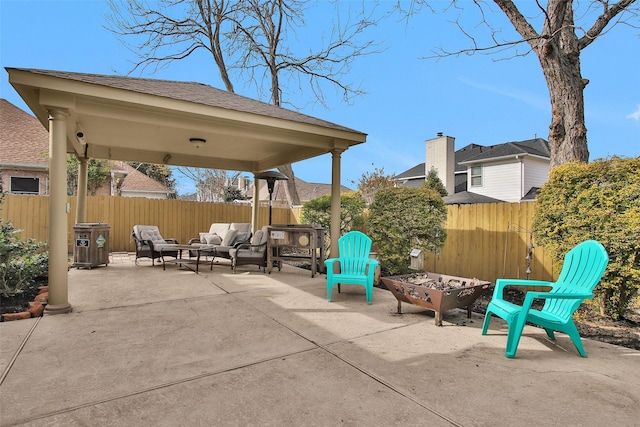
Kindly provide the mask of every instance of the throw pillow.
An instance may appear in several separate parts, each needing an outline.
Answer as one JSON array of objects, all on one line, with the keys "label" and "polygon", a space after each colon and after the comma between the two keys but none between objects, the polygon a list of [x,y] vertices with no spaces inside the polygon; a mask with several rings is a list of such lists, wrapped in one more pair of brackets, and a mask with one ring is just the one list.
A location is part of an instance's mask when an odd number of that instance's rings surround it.
[{"label": "throw pillow", "polygon": [[216,234],[213,234],[205,233],[205,242],[203,242],[207,244],[220,245],[222,242],[222,238]]},{"label": "throw pillow", "polygon": [[238,232],[236,239],[234,243],[234,244],[238,242],[245,242],[249,241],[249,238],[251,234],[251,232]]},{"label": "throw pillow", "polygon": [[222,246],[232,246],[237,236],[238,232],[237,230],[230,230],[232,229],[228,230],[224,237],[222,241]]}]

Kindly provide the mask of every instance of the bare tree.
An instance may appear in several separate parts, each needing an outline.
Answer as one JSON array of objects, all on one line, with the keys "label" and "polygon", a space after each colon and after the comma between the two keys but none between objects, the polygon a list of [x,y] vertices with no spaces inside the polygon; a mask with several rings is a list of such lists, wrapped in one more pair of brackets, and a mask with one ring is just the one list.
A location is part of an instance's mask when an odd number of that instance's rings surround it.
[{"label": "bare tree", "polygon": [[[493,0],[508,19],[521,38],[513,40],[502,39],[500,31],[491,21],[493,12],[487,0],[473,0],[473,5],[480,11],[481,23],[490,31],[491,43],[483,45],[456,20],[458,27],[471,41],[472,47],[453,51],[442,49],[436,53],[438,57],[485,52],[502,52],[506,49],[515,48],[514,56],[527,55],[531,50],[537,55],[548,87],[552,110],[552,114],[548,137],[551,154],[551,167],[572,161],[587,162],[589,157],[584,111],[584,89],[589,80],[582,77],[580,58],[581,51],[604,35],[615,25],[624,24],[636,27],[640,24],[638,8],[633,6],[638,0],[593,0],[586,2],[578,2],[574,0],[535,0],[535,6],[539,12],[532,17],[526,17],[513,0]],[[410,14],[418,13],[420,6],[429,6],[429,0],[416,0],[409,11],[404,11]],[[464,6],[461,1],[452,0],[451,6],[462,10]],[[527,46],[524,52],[517,49],[523,45]],[[574,2],[580,11],[574,10]]]},{"label": "bare tree", "polygon": [[[136,42],[129,47],[138,57],[132,72],[139,68],[164,67],[174,61],[185,59],[202,48],[211,53],[227,91],[234,92],[231,73],[254,85],[261,94],[264,87],[268,87],[270,102],[278,107],[285,103],[295,106],[291,101],[282,101],[286,88],[281,79],[295,83],[289,90],[297,95],[304,92],[302,86],[307,85],[314,97],[314,101],[326,106],[324,90],[328,88],[339,90],[346,102],[363,93],[357,85],[342,81],[349,75],[350,67],[358,57],[374,53],[374,42],[360,41],[359,36],[376,23],[362,9],[353,23],[350,18],[335,25],[329,39],[325,43],[318,37],[319,48],[308,48],[304,54],[296,53],[294,43],[297,28],[304,28],[304,13],[309,2],[300,0],[158,0],[150,4],[144,0],[130,0],[126,3],[110,0],[112,14],[108,17],[109,29],[122,39],[132,36]],[[289,178],[287,185],[293,204],[300,204],[292,167],[288,164],[277,168]]]},{"label": "bare tree", "polygon": [[361,194],[365,201],[366,205],[370,205],[373,201],[376,193],[381,190],[392,188],[396,185],[394,174],[389,175],[385,174],[384,167],[378,169],[372,162],[373,172],[366,171],[360,178],[358,182],[352,181],[351,182],[356,185],[358,190]]},{"label": "bare tree", "polygon": [[198,201],[207,202],[223,202],[225,188],[238,177],[241,173],[215,169],[178,167],[177,170],[196,184],[196,196]]}]

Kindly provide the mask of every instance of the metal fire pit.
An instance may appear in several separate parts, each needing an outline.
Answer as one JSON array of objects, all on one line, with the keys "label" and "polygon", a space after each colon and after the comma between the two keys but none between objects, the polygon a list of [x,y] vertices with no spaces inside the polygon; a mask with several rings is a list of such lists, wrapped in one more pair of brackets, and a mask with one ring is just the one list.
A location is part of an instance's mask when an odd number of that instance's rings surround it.
[{"label": "metal fire pit", "polygon": [[401,315],[401,303],[406,302],[435,311],[435,322],[436,326],[442,326],[442,312],[449,309],[466,307],[468,318],[471,318],[471,307],[474,301],[488,288],[492,286],[490,282],[467,278],[443,275],[425,272],[426,273],[414,273],[406,275],[381,277],[382,281],[398,300],[397,312]]}]

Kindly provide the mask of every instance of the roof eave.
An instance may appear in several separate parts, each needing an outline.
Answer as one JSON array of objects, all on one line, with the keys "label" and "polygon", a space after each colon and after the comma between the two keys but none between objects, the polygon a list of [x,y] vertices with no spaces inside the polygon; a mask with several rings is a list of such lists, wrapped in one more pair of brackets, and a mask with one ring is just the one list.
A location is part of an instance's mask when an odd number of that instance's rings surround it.
[{"label": "roof eave", "polygon": [[469,160],[457,163],[463,165],[467,165],[471,164],[482,163],[505,160],[513,159],[517,159],[521,157],[529,157],[536,158],[544,160],[550,160],[549,157],[542,156],[529,153],[517,153],[519,154],[505,155],[507,156],[491,157],[474,160]]},{"label": "roof eave", "polygon": [[29,164],[9,163],[0,163],[0,169],[11,169],[24,170],[47,171],[50,167],[47,165]]}]

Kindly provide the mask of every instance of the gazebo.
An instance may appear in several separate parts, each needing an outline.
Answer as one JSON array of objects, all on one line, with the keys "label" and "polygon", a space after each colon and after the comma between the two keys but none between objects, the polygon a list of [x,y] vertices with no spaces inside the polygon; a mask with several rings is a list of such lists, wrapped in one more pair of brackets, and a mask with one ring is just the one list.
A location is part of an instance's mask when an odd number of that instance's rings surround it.
[{"label": "gazebo", "polygon": [[[340,155],[350,147],[367,141],[364,133],[306,115],[197,83],[21,68],[6,68],[10,82],[41,123],[49,130],[49,192],[50,196],[49,225],[49,299],[47,314],[68,313],[72,308],[68,300],[67,260],[66,153],[73,153],[79,158],[77,223],[86,222],[86,183],[88,158],[96,158],[243,171],[255,174],[288,163],[292,163],[328,153],[332,155],[331,181],[332,185],[331,234],[336,237],[340,232]],[[257,203],[252,212],[254,229],[258,223]],[[258,200],[258,185],[254,189],[254,200]]]}]

